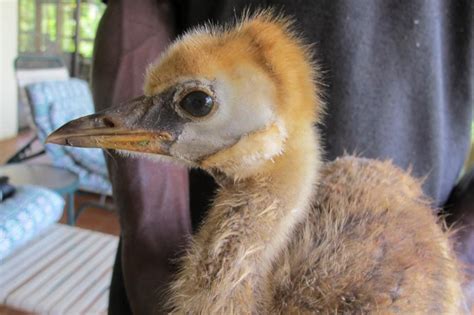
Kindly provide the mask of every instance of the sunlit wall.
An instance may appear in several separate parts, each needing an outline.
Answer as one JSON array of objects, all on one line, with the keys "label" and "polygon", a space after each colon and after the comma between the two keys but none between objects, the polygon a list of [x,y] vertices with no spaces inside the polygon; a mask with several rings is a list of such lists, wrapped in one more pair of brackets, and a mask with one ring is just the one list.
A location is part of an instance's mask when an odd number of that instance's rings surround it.
[{"label": "sunlit wall", "polygon": [[17,55],[17,39],[18,11],[17,0],[0,0],[0,7],[0,74],[0,139],[2,139],[14,136],[17,132],[17,91],[13,68],[13,64],[14,60]]}]

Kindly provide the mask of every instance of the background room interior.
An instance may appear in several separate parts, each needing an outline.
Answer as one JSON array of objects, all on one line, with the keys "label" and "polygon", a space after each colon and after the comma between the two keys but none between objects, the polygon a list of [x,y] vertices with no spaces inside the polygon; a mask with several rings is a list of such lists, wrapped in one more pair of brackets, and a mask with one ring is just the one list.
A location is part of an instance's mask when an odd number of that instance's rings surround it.
[{"label": "background room interior", "polygon": [[[105,156],[100,148],[86,149],[44,144],[48,134],[72,120],[95,112],[91,84],[93,60],[97,28],[107,6],[101,0],[0,0],[0,224],[0,314],[107,314],[110,285],[115,257],[121,232]],[[471,133],[471,148],[460,177],[474,166],[474,118]]]},{"label": "background room interior", "polygon": [[[101,1],[49,0],[8,0],[0,2],[0,39],[2,43],[0,51],[1,86],[0,113],[0,176],[8,176],[8,185],[2,187],[2,207],[0,214],[0,314],[46,313],[50,312],[76,314],[90,313],[97,314],[107,312],[108,290],[119,231],[118,220],[113,210],[110,185],[102,152],[97,151],[94,156],[81,156],[74,153],[45,150],[44,139],[46,133],[71,118],[94,111],[89,87],[93,45],[96,29],[105,6]],[[37,96],[41,99],[47,93],[57,105],[54,116],[58,119],[53,127],[46,122],[52,117],[31,104],[32,94],[25,88],[27,84],[38,84]],[[33,295],[39,285],[44,288]],[[62,81],[63,85],[47,84]],[[17,190],[9,197],[12,192],[10,184]],[[71,100],[63,104],[61,99]],[[2,185],[7,183],[2,177]]]}]

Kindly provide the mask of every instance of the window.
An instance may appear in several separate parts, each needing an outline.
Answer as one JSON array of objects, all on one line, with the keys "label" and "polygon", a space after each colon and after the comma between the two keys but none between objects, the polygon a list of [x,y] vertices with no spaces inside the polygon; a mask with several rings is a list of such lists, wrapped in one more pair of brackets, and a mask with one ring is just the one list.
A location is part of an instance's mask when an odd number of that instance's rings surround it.
[{"label": "window", "polygon": [[19,54],[28,54],[61,55],[67,64],[72,75],[87,79],[89,77],[94,38],[97,27],[106,5],[99,0],[19,0]]}]

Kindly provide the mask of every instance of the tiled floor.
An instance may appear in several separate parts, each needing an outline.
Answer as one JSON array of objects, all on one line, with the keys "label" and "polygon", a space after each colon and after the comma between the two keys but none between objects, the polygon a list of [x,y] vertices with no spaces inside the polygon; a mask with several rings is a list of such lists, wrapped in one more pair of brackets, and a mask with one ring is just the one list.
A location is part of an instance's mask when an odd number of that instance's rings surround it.
[{"label": "tiled floor", "polygon": [[0,306],[0,315],[26,315],[30,313],[28,313],[11,309],[5,306],[1,305]]},{"label": "tiled floor", "polygon": [[[80,215],[76,223],[76,226],[83,228],[101,232],[119,236],[120,231],[118,218],[115,212],[103,209],[97,208],[86,208]],[[75,197],[75,208],[77,209],[81,203],[88,201],[94,201],[98,202],[99,198],[98,195],[92,194],[82,193],[78,193]],[[60,222],[66,224],[66,214],[64,213],[62,218]],[[111,199],[107,201],[111,204]]]}]

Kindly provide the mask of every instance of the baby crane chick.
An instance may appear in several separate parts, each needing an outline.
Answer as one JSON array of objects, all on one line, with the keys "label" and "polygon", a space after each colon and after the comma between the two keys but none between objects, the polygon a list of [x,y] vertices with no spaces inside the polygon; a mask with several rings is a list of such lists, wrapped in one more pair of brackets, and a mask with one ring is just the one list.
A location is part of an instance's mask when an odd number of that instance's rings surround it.
[{"label": "baby crane chick", "polygon": [[200,229],[193,237],[181,262],[181,268],[169,290],[168,307],[171,312],[193,314],[290,314],[296,313],[459,314],[461,307],[461,290],[458,269],[446,234],[441,228],[423,196],[419,182],[390,163],[349,157],[323,164],[318,131],[313,127],[321,118],[322,104],[316,83],[317,75],[308,50],[293,32],[287,19],[274,17],[265,11],[226,28],[206,27],[193,30],[172,44],[147,73],[143,96],[112,109],[72,121],[49,136],[48,142],[66,145],[113,149],[151,157],[163,156],[206,171],[213,175],[220,186],[212,206]]}]

